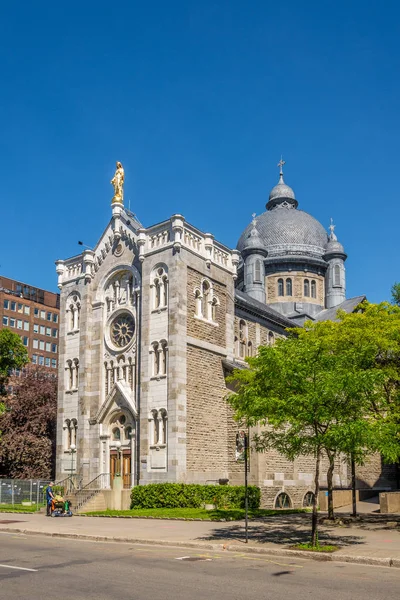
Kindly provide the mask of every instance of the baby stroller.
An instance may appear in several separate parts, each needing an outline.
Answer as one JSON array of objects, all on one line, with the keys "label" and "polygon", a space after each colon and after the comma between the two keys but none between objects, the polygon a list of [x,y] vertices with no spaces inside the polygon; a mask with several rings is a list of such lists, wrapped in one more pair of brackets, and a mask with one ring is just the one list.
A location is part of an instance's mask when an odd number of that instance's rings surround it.
[{"label": "baby stroller", "polygon": [[51,507],[51,517],[72,517],[72,512],[70,508],[72,503],[68,500],[66,500],[61,496],[56,495],[52,500]]}]

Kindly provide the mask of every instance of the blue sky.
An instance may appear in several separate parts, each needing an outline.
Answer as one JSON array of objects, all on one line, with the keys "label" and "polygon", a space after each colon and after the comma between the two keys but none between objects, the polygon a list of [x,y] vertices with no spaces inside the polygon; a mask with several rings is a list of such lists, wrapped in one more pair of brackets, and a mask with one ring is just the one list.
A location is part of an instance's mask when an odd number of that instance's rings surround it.
[{"label": "blue sky", "polygon": [[0,99],[1,239],[0,274],[57,291],[54,261],[79,253],[78,239],[94,246],[110,217],[111,180],[116,160],[123,161],[126,179],[125,198],[144,225],[151,225],[179,212],[200,229],[212,232],[218,240],[233,248],[253,213],[263,213],[269,192],[279,178],[276,164],[283,153],[286,182],[294,188],[301,209],[308,211],[328,227],[331,215],[337,226],[336,232],[347,252],[347,296],[365,293],[372,302],[390,298],[391,283],[400,280],[399,237],[400,206],[398,177],[400,126],[400,5],[394,1],[322,1],[216,1],[90,2],[21,2],[0,4],[0,61],[2,92]]}]

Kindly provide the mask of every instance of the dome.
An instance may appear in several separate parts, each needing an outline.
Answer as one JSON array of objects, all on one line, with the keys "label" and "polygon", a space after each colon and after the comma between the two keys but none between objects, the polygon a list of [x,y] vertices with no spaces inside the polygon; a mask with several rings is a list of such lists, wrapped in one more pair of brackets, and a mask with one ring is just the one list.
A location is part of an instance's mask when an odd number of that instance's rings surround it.
[{"label": "dome", "polygon": [[266,255],[264,243],[257,228],[257,223],[254,214],[253,216],[253,220],[249,229],[249,231],[245,237],[243,245],[243,253],[249,254],[253,251],[258,251],[262,254]]},{"label": "dome", "polygon": [[269,197],[269,201],[274,200],[279,198],[286,199],[291,199],[295,200],[295,195],[293,190],[291,187],[284,183],[282,176],[279,182],[276,186],[274,186],[270,193]]},{"label": "dome", "polygon": [[[302,245],[313,246],[312,250],[317,253],[323,255],[328,241],[328,235],[324,228],[316,219],[306,212],[290,207],[282,207],[267,211],[257,217],[257,229],[265,248],[269,253],[278,246],[295,246]],[[241,235],[237,245],[238,250],[242,251],[252,228],[252,224],[249,224]],[[286,254],[285,249],[281,248],[281,254]]]}]

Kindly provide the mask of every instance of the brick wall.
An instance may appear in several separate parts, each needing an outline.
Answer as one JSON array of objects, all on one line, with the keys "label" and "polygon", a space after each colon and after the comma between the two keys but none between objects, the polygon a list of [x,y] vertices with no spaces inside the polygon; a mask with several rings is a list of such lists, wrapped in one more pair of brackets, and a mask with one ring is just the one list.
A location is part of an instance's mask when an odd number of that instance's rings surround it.
[{"label": "brick wall", "polygon": [[216,315],[215,320],[217,324],[195,318],[196,310],[196,304],[194,292],[195,288],[200,288],[201,282],[204,277],[200,272],[188,267],[187,280],[187,335],[225,347],[226,341],[226,287],[210,278],[207,279],[212,283],[214,294],[219,298],[219,304],[216,308]]}]

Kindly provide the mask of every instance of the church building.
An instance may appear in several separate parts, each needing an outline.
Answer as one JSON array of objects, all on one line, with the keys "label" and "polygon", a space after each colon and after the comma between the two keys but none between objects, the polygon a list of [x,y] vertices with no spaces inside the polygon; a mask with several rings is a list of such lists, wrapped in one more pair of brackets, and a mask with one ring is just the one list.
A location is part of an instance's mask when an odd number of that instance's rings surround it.
[{"label": "church building", "polygon": [[[281,160],[279,182],[270,192],[265,212],[253,219],[240,236],[236,249],[231,249],[186,221],[180,213],[146,228],[123,204],[124,171],[120,162],[112,181],[114,191],[109,222],[94,249],[86,249],[79,255],[56,263],[60,295],[59,378],[57,446],[57,479],[62,480],[73,469],[86,485],[95,480],[100,489],[108,489],[117,470],[121,471],[125,488],[152,482],[243,483],[243,462],[237,459],[237,428],[226,400],[226,375],[238,366],[245,366],[244,358],[255,354],[259,345],[271,344],[289,328],[311,320],[334,319],[338,307],[351,312],[365,296],[346,300],[345,252],[331,225],[329,235],[317,220],[299,208],[294,192],[284,181]],[[291,463],[275,452],[251,455],[249,481],[261,487],[263,506],[308,504],[313,487],[314,467],[312,457],[303,457]],[[349,485],[348,463],[338,462],[334,477],[334,485]]]}]

